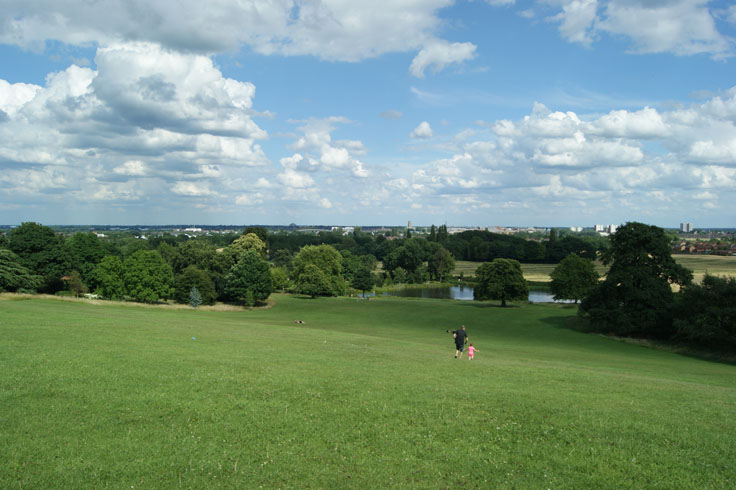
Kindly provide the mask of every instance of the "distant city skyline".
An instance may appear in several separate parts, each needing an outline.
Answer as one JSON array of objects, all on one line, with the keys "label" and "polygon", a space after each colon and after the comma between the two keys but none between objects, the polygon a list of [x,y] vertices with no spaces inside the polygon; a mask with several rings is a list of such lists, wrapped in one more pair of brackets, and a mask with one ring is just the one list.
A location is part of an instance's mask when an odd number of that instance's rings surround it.
[{"label": "distant city skyline", "polygon": [[58,2],[9,0],[0,11],[0,223],[37,222],[56,225],[90,223],[159,225],[169,223],[317,223],[368,226],[374,223],[452,223],[459,226],[588,226],[638,221],[674,229],[683,221],[714,228],[736,227],[736,6],[729,0],[657,2],[641,0],[453,0],[345,2],[149,0],[142,13],[116,0]]}]

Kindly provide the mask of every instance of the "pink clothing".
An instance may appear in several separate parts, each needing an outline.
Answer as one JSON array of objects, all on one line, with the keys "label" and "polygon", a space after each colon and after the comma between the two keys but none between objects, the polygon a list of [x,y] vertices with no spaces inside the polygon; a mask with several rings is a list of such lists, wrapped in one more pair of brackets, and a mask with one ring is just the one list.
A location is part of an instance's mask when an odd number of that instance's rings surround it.
[{"label": "pink clothing", "polygon": [[474,357],[474,353],[475,349],[473,346],[469,346],[471,347],[468,347],[468,354],[469,358],[470,358]]}]

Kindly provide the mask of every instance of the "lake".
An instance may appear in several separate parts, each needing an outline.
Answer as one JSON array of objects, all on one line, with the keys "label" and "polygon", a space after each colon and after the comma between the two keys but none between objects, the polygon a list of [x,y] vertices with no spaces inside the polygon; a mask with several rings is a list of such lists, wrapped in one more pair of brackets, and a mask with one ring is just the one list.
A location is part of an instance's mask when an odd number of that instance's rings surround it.
[{"label": "lake", "polygon": [[[381,293],[383,295],[405,297],[410,297],[438,299],[473,300],[473,288],[465,286],[436,286],[434,287],[422,287],[397,289]],[[554,302],[553,295],[549,290],[543,289],[531,290],[529,296],[529,301],[535,303],[543,303]],[[568,301],[559,301],[563,303]]]}]

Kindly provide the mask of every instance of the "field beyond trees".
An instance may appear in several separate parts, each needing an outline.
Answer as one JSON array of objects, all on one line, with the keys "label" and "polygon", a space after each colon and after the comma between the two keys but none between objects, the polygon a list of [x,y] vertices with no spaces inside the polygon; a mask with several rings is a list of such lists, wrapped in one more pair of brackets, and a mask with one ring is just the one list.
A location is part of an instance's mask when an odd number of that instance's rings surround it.
[{"label": "field beyond trees", "polygon": [[[673,254],[672,256],[677,263],[693,271],[694,281],[700,283],[706,273],[717,276],[736,277],[736,256],[697,255]],[[558,264],[522,264],[521,265],[525,280],[533,282],[550,282],[550,274]],[[461,272],[466,276],[471,276],[482,262],[457,261],[454,274],[458,276]],[[596,260],[596,271],[602,276],[609,269]]]},{"label": "field beyond trees", "polygon": [[[418,488],[734,488],[736,484],[736,366],[706,362],[575,331],[576,309],[557,305],[528,305],[503,309],[492,303],[381,298],[371,301],[272,295],[270,308],[226,311],[63,300],[0,294],[0,460],[1,488]],[[445,330],[455,328],[464,323],[478,351],[474,361],[455,360],[453,342]]]}]

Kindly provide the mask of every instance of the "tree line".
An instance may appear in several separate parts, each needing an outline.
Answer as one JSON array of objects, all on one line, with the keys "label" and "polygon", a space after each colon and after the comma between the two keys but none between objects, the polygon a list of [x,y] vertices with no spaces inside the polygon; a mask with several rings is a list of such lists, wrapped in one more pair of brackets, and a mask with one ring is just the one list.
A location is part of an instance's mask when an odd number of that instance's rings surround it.
[{"label": "tree line", "polygon": [[[468,280],[474,285],[475,300],[495,299],[503,302],[527,299],[528,287],[518,262],[559,260],[551,275],[551,287],[556,299],[581,301],[579,311],[591,330],[622,336],[681,341],[702,347],[736,348],[736,280],[707,275],[700,285],[692,282],[692,272],[677,264],[671,256],[672,237],[661,228],[634,222],[625,224],[602,245],[597,240],[552,234],[543,242],[473,230],[449,236],[445,227],[432,228],[428,237],[391,238],[362,232],[359,228],[348,234],[333,231],[314,234],[271,232],[259,227],[246,228],[240,233],[192,238],[167,234],[144,239],[124,234],[102,240],[92,232],[77,232],[67,237],[42,224],[27,222],[12,230],[8,236],[0,235],[0,291],[93,294],[109,299],[122,299],[152,303],[169,300],[196,305],[220,301],[251,305],[265,301],[273,291],[288,291],[315,296],[342,296],[350,290],[369,291],[375,286],[448,280],[458,259],[484,262]],[[601,281],[592,261],[597,255],[610,270]]]}]

